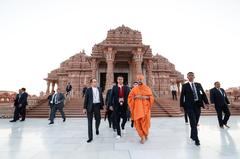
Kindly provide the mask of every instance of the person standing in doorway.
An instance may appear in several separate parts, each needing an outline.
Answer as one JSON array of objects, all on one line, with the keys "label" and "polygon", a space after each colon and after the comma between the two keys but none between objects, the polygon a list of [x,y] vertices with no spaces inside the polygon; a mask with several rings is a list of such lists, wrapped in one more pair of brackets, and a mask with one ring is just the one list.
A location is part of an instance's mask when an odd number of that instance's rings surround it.
[{"label": "person standing in doorway", "polygon": [[177,87],[175,83],[173,81],[172,83],[171,81],[170,90],[172,94],[172,98],[173,100],[177,100]]}]

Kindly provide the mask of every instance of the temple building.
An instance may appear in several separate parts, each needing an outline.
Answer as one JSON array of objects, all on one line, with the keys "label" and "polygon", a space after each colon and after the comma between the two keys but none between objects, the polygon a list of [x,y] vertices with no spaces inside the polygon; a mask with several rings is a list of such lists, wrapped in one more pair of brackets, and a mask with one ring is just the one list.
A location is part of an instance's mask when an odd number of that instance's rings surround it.
[{"label": "temple building", "polygon": [[170,92],[169,88],[171,80],[178,85],[184,81],[184,76],[175,69],[175,65],[170,62],[164,57],[158,54],[153,54],[150,45],[146,45],[142,43],[142,37],[141,32],[132,29],[123,25],[115,29],[108,31],[106,39],[99,43],[93,46],[91,54],[87,55],[84,51],[74,55],[60,64],[60,67],[50,72],[45,80],[47,81],[47,88],[46,93],[50,93],[50,86],[52,90],[57,85],[63,92],[68,82],[72,84],[74,97],[78,97],[81,93],[83,87],[88,86],[91,78],[96,78],[99,82],[100,87],[104,90],[106,90],[112,87],[113,82],[116,82],[116,77],[120,75],[124,77],[125,83],[131,86],[136,79],[136,75],[141,73],[145,75],[147,84],[151,87],[155,95],[159,96],[164,95],[168,95]]}]

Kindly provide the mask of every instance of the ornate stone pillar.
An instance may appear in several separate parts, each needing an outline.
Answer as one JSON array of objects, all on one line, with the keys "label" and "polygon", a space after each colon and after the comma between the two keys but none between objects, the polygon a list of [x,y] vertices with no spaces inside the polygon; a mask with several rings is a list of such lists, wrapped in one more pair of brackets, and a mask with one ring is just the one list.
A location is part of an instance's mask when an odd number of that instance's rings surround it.
[{"label": "ornate stone pillar", "polygon": [[96,73],[97,65],[96,58],[92,58],[91,63],[92,74],[92,78],[96,78]]},{"label": "ornate stone pillar", "polygon": [[115,54],[116,52],[112,49],[114,48],[109,47],[104,53],[105,55],[107,66],[106,81],[105,90],[107,90],[111,88],[112,86],[112,82],[113,84],[114,78],[113,71],[114,67],[113,63],[115,58]]},{"label": "ornate stone pillar", "polygon": [[180,82],[178,81],[176,82],[177,86],[178,92],[177,91],[179,97],[180,93]]},{"label": "ornate stone pillar", "polygon": [[49,88],[50,90],[50,81],[47,81],[47,87],[46,94],[49,94],[50,92]]},{"label": "ornate stone pillar", "polygon": [[53,80],[52,85],[52,90],[50,91],[54,91],[55,83]]},{"label": "ornate stone pillar", "polygon": [[147,78],[147,83],[150,88],[152,88],[153,80],[152,76],[153,64],[152,60],[148,60],[147,63],[147,68],[146,66],[147,70],[147,77],[146,80]]},{"label": "ornate stone pillar", "polygon": [[133,53],[133,62],[135,65],[134,71],[135,75],[133,75],[135,80],[136,80],[136,76],[139,74],[143,74],[142,68],[143,56],[142,48],[137,48],[137,50],[134,50]]}]

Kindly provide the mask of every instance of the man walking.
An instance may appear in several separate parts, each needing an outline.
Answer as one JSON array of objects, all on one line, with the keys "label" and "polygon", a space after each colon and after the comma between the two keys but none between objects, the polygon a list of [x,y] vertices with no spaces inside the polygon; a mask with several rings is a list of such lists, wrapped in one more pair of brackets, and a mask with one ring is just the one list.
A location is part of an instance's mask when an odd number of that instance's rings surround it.
[{"label": "man walking", "polygon": [[[224,128],[224,126],[228,128],[230,128],[227,124],[228,121],[230,116],[230,112],[228,106],[230,103],[224,89],[220,87],[220,82],[216,81],[214,84],[215,87],[210,90],[210,99],[211,103],[215,105],[215,107],[217,114],[219,124],[220,128]],[[223,112],[224,114],[224,119],[223,116]]]},{"label": "man walking", "polygon": [[53,108],[52,112],[50,116],[50,123],[48,124],[54,124],[54,120],[57,110],[59,110],[59,112],[60,112],[63,119],[63,121],[64,123],[66,119],[65,114],[63,110],[64,106],[64,102],[65,98],[63,94],[63,92],[62,94],[59,87],[57,90],[57,91],[58,92],[53,95],[51,103],[53,104]]},{"label": "man walking", "polygon": [[201,112],[201,107],[204,107],[203,101],[207,106],[207,109],[209,106],[207,105],[209,105],[207,97],[200,83],[194,82],[194,79],[195,77],[193,72],[189,72],[187,75],[188,80],[190,80],[187,83],[183,84],[180,99],[180,103],[181,111],[184,111],[184,107],[185,108],[189,118],[191,129],[191,134],[190,138],[195,141],[195,145],[199,146],[200,145],[200,141],[198,137],[198,133],[197,126],[200,116]]},{"label": "man walking", "polygon": [[92,125],[93,115],[94,115],[96,123],[95,122],[96,131],[96,135],[99,135],[99,130],[100,122],[101,118],[100,109],[103,109],[104,104],[102,92],[98,86],[97,88],[97,80],[95,79],[90,79],[91,87],[86,90],[84,102],[84,106],[83,113],[86,114],[87,112],[88,124],[88,138],[87,142],[90,143],[93,139]]},{"label": "man walking", "polygon": [[[128,99],[129,91],[130,91],[129,87],[123,84],[124,80],[122,76],[118,76],[120,77],[117,77],[117,84],[113,86],[112,90],[111,99],[111,104],[110,108],[113,112],[113,117],[114,125],[117,130],[117,137],[115,138],[119,139],[121,136],[121,130],[125,131],[125,125],[127,121],[127,115],[128,103]],[[120,126],[120,119],[122,118],[121,129]]]}]

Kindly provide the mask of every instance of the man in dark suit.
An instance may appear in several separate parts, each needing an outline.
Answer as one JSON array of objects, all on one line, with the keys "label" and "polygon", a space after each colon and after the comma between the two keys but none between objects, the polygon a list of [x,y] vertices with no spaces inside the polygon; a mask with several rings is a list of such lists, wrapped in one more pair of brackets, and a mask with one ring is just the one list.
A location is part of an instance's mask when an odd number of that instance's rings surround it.
[{"label": "man in dark suit", "polygon": [[119,139],[121,137],[120,122],[121,117],[122,119],[121,127],[124,132],[125,126],[125,125],[127,121],[128,100],[129,91],[130,91],[129,87],[123,84],[124,80],[122,76],[118,76],[120,77],[117,77],[117,83],[112,89],[111,100],[111,104],[110,108],[113,112],[113,118],[114,124],[117,130],[117,137],[115,138]]},{"label": "man in dark suit", "polygon": [[109,109],[110,104],[111,105],[110,101],[111,97],[111,93],[112,89],[108,89],[107,92],[105,101],[106,109],[105,116],[104,120],[106,120],[106,117],[108,119],[109,127],[110,129],[113,125],[113,129],[115,129],[115,128],[113,124],[113,111]]},{"label": "man in dark suit", "polygon": [[64,106],[64,102],[65,98],[63,94],[63,92],[62,94],[59,87],[57,90],[57,91],[58,92],[53,95],[51,103],[53,104],[53,108],[52,112],[50,116],[50,123],[48,124],[54,124],[54,120],[57,110],[59,110],[59,112],[60,112],[63,119],[63,121],[64,123],[66,119],[65,114],[63,110]]},{"label": "man in dark suit", "polygon": [[209,107],[209,103],[206,95],[200,83],[194,82],[194,79],[195,77],[193,72],[189,72],[187,75],[187,77],[189,81],[186,83],[182,85],[182,89],[180,97],[180,103],[181,111],[183,112],[185,107],[185,109],[189,118],[191,129],[191,134],[190,138],[195,141],[195,145],[199,146],[200,144],[199,138],[198,137],[198,133],[197,126],[200,116],[201,111],[201,107],[205,108],[204,107],[204,102],[207,106],[207,108]]},{"label": "man in dark suit", "polygon": [[[222,126],[226,126],[228,128],[230,127],[227,124],[228,121],[230,116],[230,112],[228,106],[230,103],[224,89],[220,88],[220,81],[219,83],[218,81],[214,83],[215,87],[210,90],[210,99],[211,103],[215,105],[215,107],[217,114],[219,124],[220,128],[225,128]],[[224,113],[224,117],[223,119],[223,114],[221,113]]]},{"label": "man in dark suit", "polygon": [[91,87],[86,90],[84,102],[84,106],[83,113],[86,114],[87,112],[88,124],[88,139],[87,141],[88,143],[92,141],[93,139],[92,125],[93,115],[93,113],[95,118],[96,124],[95,122],[96,130],[96,135],[99,135],[99,129],[101,118],[100,109],[103,109],[104,104],[102,92],[98,86],[97,88],[97,80],[95,79],[90,79]]},{"label": "man in dark suit", "polygon": [[19,89],[19,92],[16,96],[14,100],[14,106],[15,108],[14,113],[13,120],[9,121],[12,122],[17,122],[15,121],[19,120],[20,113],[19,100],[22,93],[22,91],[23,90]]},{"label": "man in dark suit", "polygon": [[69,81],[66,87],[66,93],[67,91],[66,96],[70,95],[72,94],[70,94],[72,89],[72,85],[70,83]]},{"label": "man in dark suit", "polygon": [[50,121],[50,117],[52,113],[53,109],[53,104],[51,103],[53,95],[55,94],[55,91],[53,90],[50,95],[49,95],[47,99],[48,99],[48,104],[50,108],[49,113],[50,111],[49,115],[49,119]]},{"label": "man in dark suit", "polygon": [[26,115],[26,107],[28,104],[28,100],[27,102],[28,96],[27,92],[26,94],[26,89],[24,88],[20,89],[22,90],[22,92],[18,102],[19,104],[20,110],[21,120],[19,121],[25,121]]},{"label": "man in dark suit", "polygon": [[82,97],[84,97],[87,89],[87,87],[85,86],[82,91]]}]

